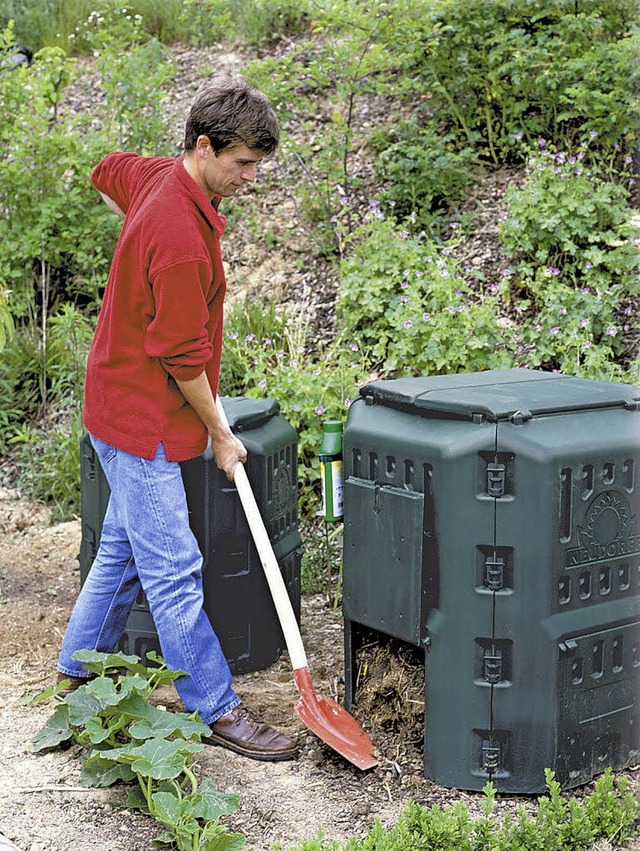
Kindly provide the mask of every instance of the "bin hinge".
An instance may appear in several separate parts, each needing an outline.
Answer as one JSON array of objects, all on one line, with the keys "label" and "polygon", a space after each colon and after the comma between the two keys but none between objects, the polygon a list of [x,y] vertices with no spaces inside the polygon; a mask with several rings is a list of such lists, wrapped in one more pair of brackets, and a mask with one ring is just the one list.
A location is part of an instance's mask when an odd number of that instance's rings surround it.
[{"label": "bin hinge", "polygon": [[498,743],[490,741],[484,741],[482,745],[482,770],[488,774],[493,774],[497,772],[501,765],[501,749]]},{"label": "bin hinge", "polygon": [[504,584],[504,568],[505,566],[504,559],[499,557],[495,555],[486,559],[484,567],[484,585],[492,591],[496,591],[502,589]]},{"label": "bin hinge", "polygon": [[495,684],[501,681],[502,677],[502,651],[494,647],[492,647],[485,652],[483,661],[484,663],[484,678],[488,684]]},{"label": "bin hinge", "polygon": [[502,497],[505,491],[506,472],[506,468],[504,464],[494,462],[487,465],[487,491],[489,496],[497,498]]}]

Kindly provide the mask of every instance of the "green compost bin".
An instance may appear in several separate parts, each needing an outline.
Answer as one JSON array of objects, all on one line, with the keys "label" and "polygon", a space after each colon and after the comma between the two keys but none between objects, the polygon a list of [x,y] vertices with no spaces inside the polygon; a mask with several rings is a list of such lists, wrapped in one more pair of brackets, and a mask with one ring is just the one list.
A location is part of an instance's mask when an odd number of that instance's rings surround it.
[{"label": "green compost bin", "polygon": [[[277,660],[286,646],[260,559],[258,555],[235,487],[217,467],[210,448],[200,456],[181,464],[192,528],[203,556],[204,607],[220,641],[224,653],[234,675],[264,669]],[[221,398],[231,429],[242,440],[248,451],[246,469],[296,615],[300,614],[300,569],[302,548],[297,519],[297,433],[279,412],[279,404],[271,399]],[[111,491],[87,434],[81,440],[81,535],[80,565],[81,583],[86,578],[98,549],[102,524]],[[141,592],[129,616],[119,649],[144,658],[149,650],[161,651],[155,626],[145,596]]]},{"label": "green compost bin", "polygon": [[638,761],[640,721],[637,700],[640,690],[640,388],[535,371],[518,369],[373,382],[361,389],[361,397],[351,406],[344,434],[344,588],[346,705],[356,702],[357,650],[374,635],[391,636],[425,650],[424,774],[448,787],[479,790],[491,779],[499,791],[525,794],[545,791],[544,768],[552,768],[564,788],[582,784],[607,767],[618,769]]}]

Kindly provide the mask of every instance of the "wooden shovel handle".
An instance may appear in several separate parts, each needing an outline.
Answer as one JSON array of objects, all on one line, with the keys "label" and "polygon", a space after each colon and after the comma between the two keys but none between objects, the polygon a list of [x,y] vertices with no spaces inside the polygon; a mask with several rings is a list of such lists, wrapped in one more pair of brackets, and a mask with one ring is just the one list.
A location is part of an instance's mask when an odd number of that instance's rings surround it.
[{"label": "wooden shovel handle", "polygon": [[[307,659],[297,621],[283,578],[243,464],[238,462],[234,472],[234,480],[258,554],[262,564],[284,636],[293,670],[307,667]],[[228,420],[219,397],[216,397],[216,404],[221,420],[228,426]]]}]

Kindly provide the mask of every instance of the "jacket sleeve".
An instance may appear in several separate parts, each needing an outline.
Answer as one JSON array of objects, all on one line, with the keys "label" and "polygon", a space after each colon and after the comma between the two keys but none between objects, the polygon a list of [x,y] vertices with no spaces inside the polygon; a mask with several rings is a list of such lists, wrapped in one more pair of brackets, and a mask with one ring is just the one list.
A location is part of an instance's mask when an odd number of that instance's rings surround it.
[{"label": "jacket sleeve", "polygon": [[[146,330],[144,346],[147,356],[159,358],[165,370],[174,378],[183,381],[190,380],[202,373],[214,354],[213,346],[210,339],[209,328],[220,321],[220,317],[214,314],[222,309],[221,300],[212,297],[212,269],[204,260],[195,260],[167,267],[157,272],[152,282],[156,312]],[[208,308],[211,300],[217,306],[213,312]]]},{"label": "jacket sleeve", "polygon": [[94,169],[91,175],[91,180],[95,188],[113,200],[122,211],[126,213],[138,183],[144,162],[144,158],[135,153],[113,152],[105,157]]}]

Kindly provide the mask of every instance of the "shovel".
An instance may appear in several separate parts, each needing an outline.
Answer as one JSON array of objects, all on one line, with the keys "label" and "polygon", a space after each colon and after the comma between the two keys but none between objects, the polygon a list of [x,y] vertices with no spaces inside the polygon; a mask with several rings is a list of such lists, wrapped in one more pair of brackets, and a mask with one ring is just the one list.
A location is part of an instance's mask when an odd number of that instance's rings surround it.
[{"label": "shovel", "polygon": [[[372,753],[372,744],[367,734],[347,711],[335,701],[318,696],[313,687],[300,632],[287,590],[243,464],[237,463],[234,473],[234,480],[266,577],[283,633],[293,670],[294,680],[300,696],[295,705],[296,715],[310,730],[333,749],[359,768],[365,770],[378,764]],[[222,422],[229,424],[219,397],[215,401]]]}]

